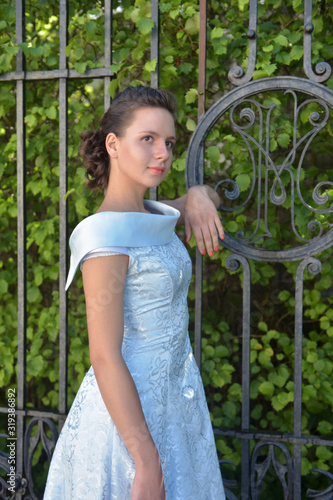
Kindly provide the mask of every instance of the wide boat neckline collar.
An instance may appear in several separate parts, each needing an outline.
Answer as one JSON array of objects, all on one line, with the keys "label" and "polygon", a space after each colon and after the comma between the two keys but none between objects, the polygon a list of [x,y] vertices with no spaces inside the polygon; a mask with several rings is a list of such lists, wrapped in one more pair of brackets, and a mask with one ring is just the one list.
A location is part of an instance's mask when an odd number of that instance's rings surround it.
[{"label": "wide boat neckline collar", "polygon": [[[82,220],[75,228],[69,240],[70,250],[71,248],[70,268],[65,289],[67,290],[73,279],[78,266],[81,261],[89,252],[98,248],[110,246],[131,247],[138,247],[156,245],[163,245],[170,242],[173,234],[176,223],[180,215],[179,211],[163,203],[150,200],[144,200],[144,206],[150,212],[113,212],[109,211],[96,213]],[[156,213],[150,213],[151,210]]]},{"label": "wide boat neckline collar", "polygon": [[[80,222],[82,222],[90,218],[98,216],[101,214],[121,214],[125,215],[128,214],[147,215],[151,215],[174,216],[177,212],[180,217],[180,212],[176,209],[164,203],[152,200],[148,200],[144,200],[144,206],[149,212],[143,212],[131,211],[125,212],[119,211],[109,211],[97,212],[87,217]],[[153,208],[153,212],[149,211]],[[77,228],[80,223],[76,226]]]}]

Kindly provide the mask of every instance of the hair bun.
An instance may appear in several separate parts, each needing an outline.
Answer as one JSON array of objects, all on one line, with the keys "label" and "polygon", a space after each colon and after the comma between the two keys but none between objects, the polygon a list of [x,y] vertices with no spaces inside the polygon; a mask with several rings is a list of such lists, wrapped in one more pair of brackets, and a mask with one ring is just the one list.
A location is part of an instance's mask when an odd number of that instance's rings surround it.
[{"label": "hair bun", "polygon": [[79,149],[79,153],[84,157],[84,162],[86,171],[85,175],[88,187],[92,189],[105,188],[107,187],[109,172],[109,159],[105,144],[105,135],[99,128],[96,132],[89,131],[83,132],[81,135],[82,142]]}]

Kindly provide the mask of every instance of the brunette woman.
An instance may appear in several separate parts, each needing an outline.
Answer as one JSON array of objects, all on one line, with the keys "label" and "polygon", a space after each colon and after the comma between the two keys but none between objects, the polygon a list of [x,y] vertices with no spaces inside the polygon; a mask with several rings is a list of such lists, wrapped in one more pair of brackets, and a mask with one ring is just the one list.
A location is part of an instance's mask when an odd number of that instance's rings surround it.
[{"label": "brunette woman", "polygon": [[95,214],[88,217],[78,224],[70,238],[71,264],[66,288],[70,285],[77,268],[81,264],[86,303],[91,367],[84,379],[63,428],[52,459],[44,500],[221,500],[225,498],[211,423],[201,379],[192,351],[188,334],[187,292],[191,277],[191,261],[185,248],[174,232],[176,224],[184,224],[187,238],[194,232],[200,251],[211,254],[218,249],[218,237],[223,238],[223,231],[216,209],[220,199],[213,190],[204,186],[191,188],[184,197],[163,203],[143,200],[146,190],[161,183],[170,169],[175,138],[175,98],[167,92],[144,87],[130,87],[115,98],[112,105],[103,117],[98,131],[84,134],[81,152],[85,158],[88,186],[106,188],[105,199]]}]

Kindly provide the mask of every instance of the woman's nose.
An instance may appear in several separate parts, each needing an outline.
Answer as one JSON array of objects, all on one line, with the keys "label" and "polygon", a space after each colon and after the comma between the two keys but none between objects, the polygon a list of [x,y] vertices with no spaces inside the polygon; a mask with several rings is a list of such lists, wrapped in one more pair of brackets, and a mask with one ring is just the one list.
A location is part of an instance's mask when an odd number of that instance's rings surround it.
[{"label": "woman's nose", "polygon": [[164,141],[162,142],[161,142],[156,145],[156,149],[154,154],[155,158],[166,159],[168,159],[170,155],[170,151],[167,147]]}]

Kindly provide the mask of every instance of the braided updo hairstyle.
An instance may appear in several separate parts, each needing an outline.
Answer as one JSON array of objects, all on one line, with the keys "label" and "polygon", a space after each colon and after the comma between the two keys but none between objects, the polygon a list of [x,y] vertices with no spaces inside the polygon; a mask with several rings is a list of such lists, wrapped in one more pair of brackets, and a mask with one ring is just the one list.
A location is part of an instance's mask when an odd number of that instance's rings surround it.
[{"label": "braided updo hairstyle", "polygon": [[101,120],[99,129],[93,133],[92,131],[84,132],[81,136],[82,142],[79,149],[79,153],[84,157],[84,162],[86,171],[85,175],[88,187],[92,189],[106,188],[108,183],[110,167],[110,159],[105,144],[105,139],[109,133],[113,133],[120,138],[131,122],[136,110],[146,107],[155,107],[167,109],[175,120],[176,101],[175,97],[167,91],[160,89],[153,89],[149,87],[139,86],[136,87],[129,87],[115,97],[110,108],[106,111]]}]

